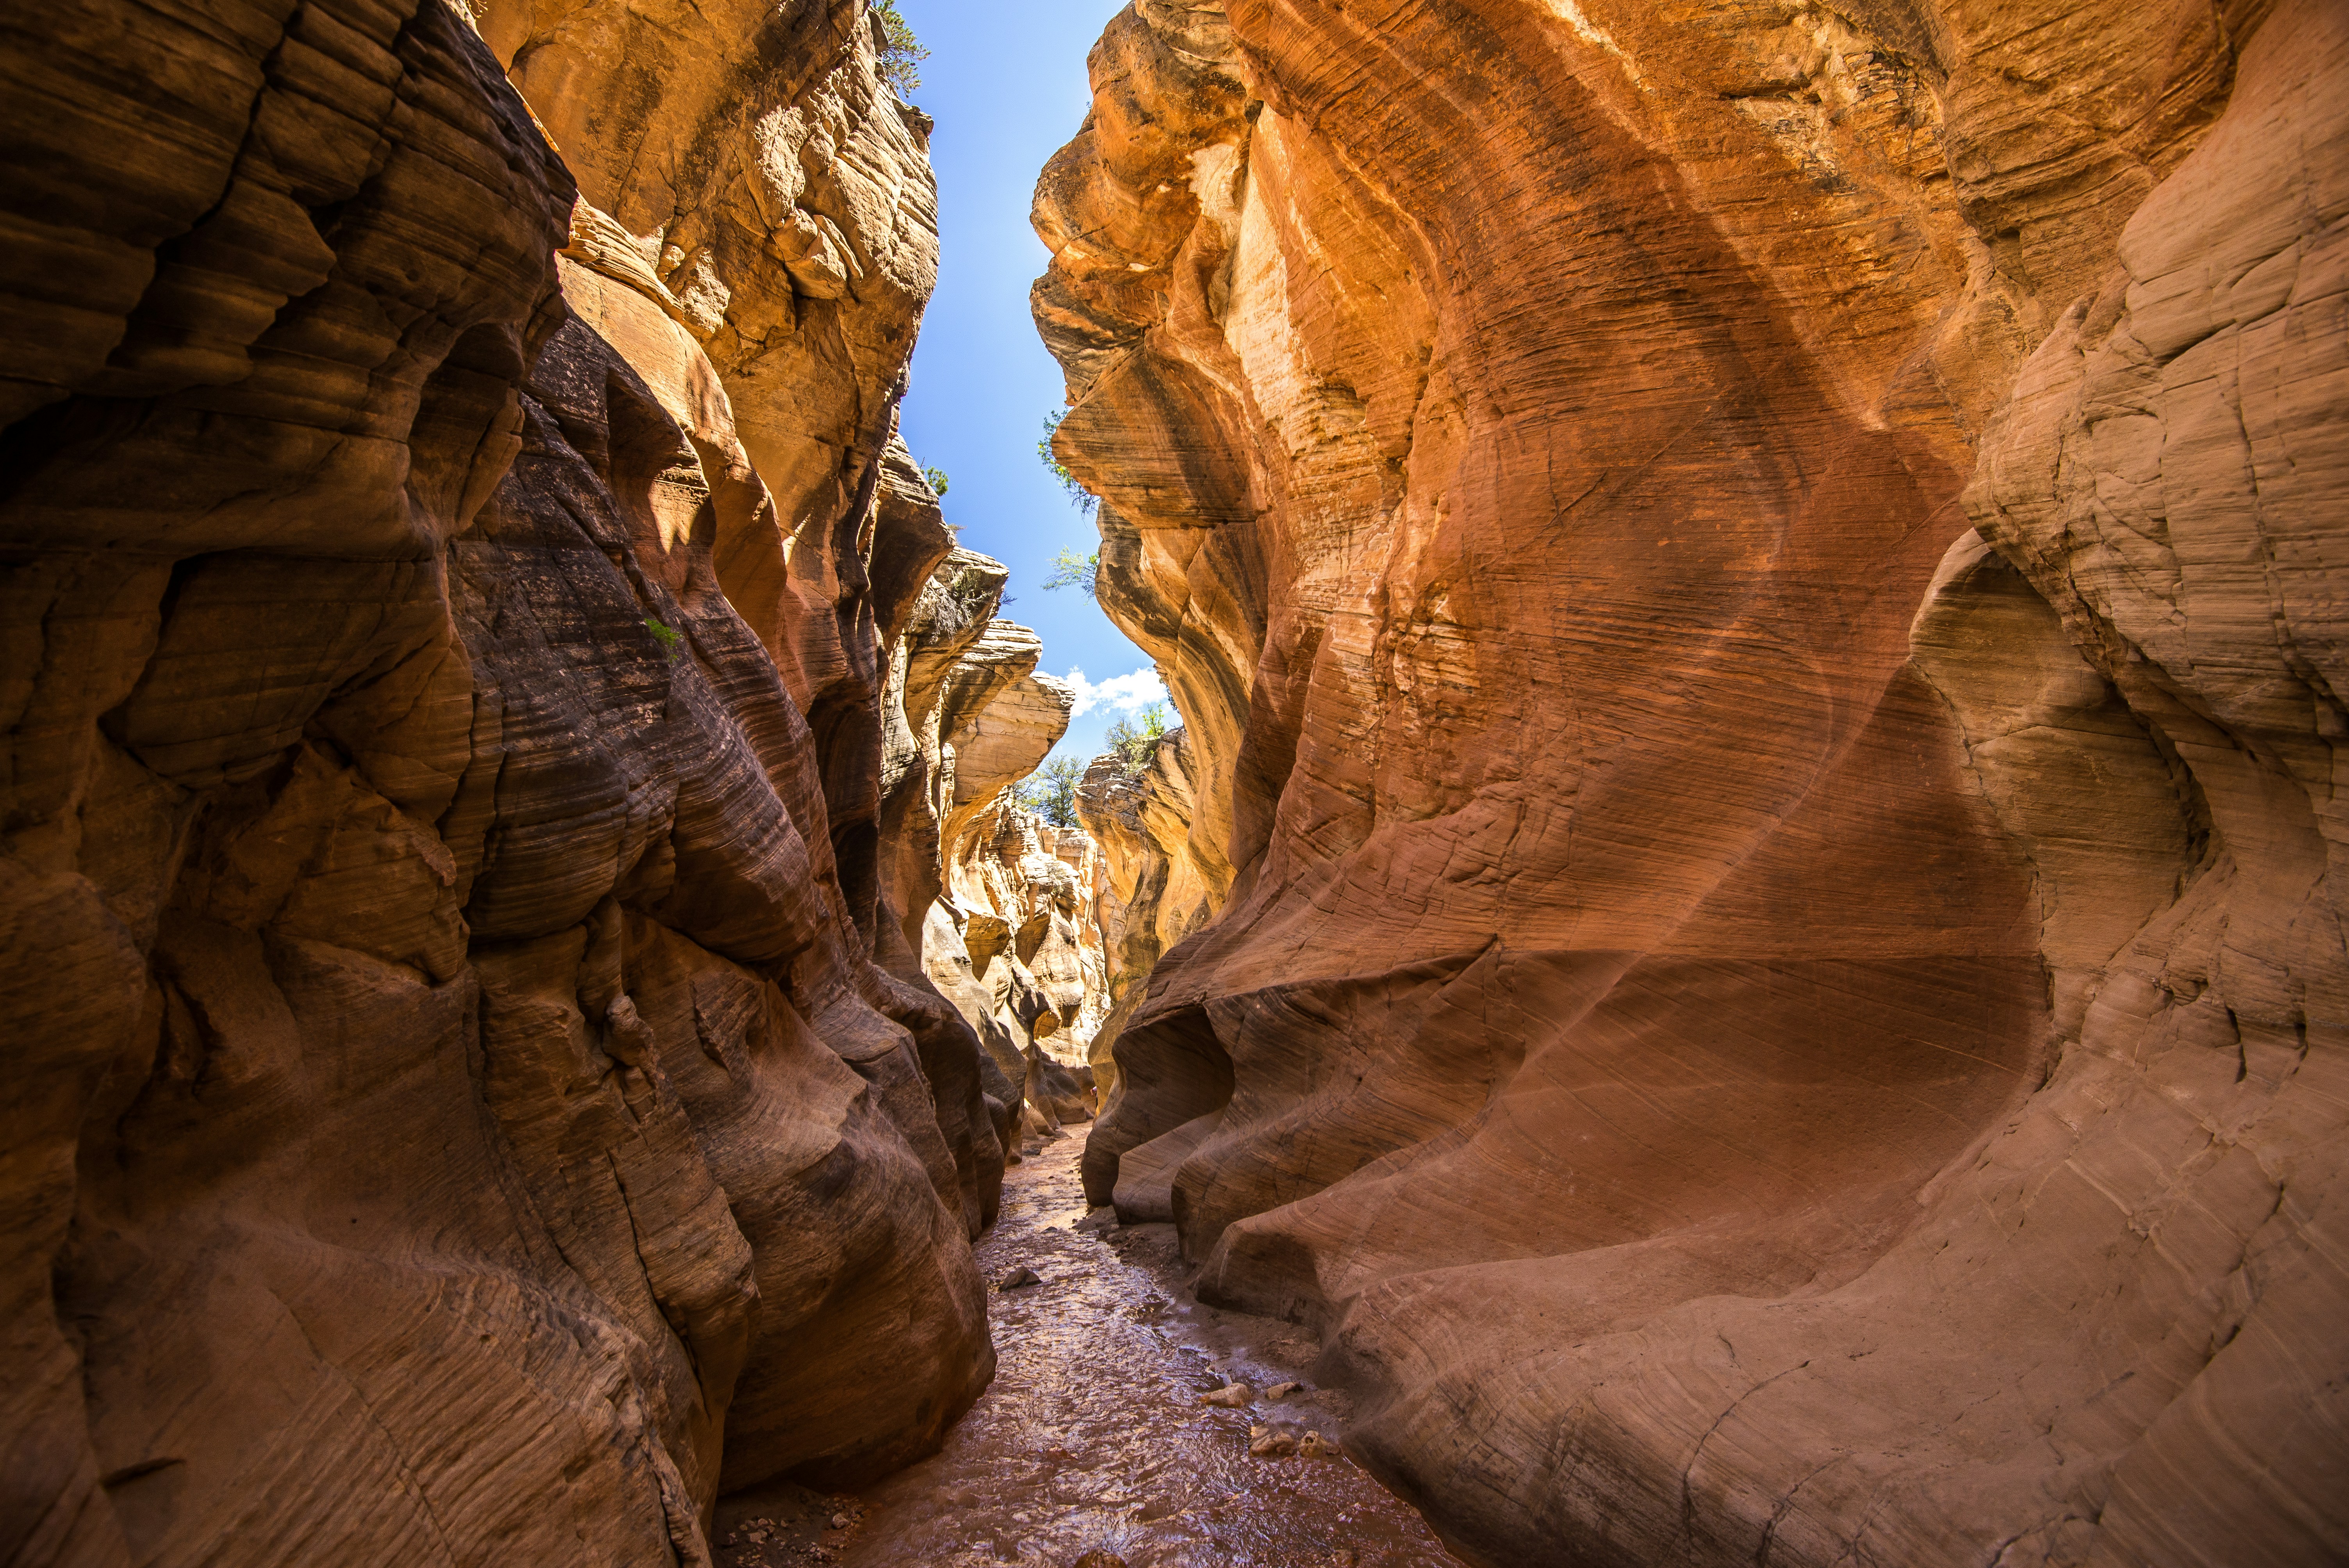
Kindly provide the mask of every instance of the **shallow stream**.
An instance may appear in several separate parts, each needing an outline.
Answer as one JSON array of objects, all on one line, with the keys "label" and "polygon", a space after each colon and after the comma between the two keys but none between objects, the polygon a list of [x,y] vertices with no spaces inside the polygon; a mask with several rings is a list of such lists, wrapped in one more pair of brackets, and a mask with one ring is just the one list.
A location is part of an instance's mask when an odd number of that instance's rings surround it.
[{"label": "shallow stream", "polygon": [[[994,1295],[998,1377],[939,1454],[879,1483],[854,1500],[807,1498],[801,1528],[731,1500],[720,1509],[721,1568],[827,1563],[844,1568],[1070,1568],[1089,1552],[1104,1551],[1137,1568],[1457,1568],[1420,1517],[1346,1457],[1250,1456],[1251,1425],[1338,1437],[1349,1407],[1342,1393],[1315,1390],[1302,1369],[1315,1347],[1288,1326],[1205,1308],[1175,1290],[1171,1226],[1135,1227],[1102,1236],[1078,1227],[1088,1216],[1077,1173],[1081,1138],[1055,1141],[1007,1174],[1001,1218],[976,1250],[990,1286],[1026,1268],[1042,1282]],[[1220,1409],[1196,1402],[1230,1376],[1263,1390],[1294,1379],[1304,1386],[1280,1400],[1258,1393],[1250,1409]]]}]

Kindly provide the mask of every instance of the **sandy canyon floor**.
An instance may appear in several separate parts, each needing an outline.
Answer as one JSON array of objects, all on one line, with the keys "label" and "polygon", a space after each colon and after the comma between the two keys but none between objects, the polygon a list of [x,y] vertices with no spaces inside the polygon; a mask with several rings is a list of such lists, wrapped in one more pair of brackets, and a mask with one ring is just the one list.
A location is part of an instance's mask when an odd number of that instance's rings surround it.
[{"label": "sandy canyon floor", "polygon": [[[1079,1137],[1057,1140],[1007,1175],[1001,1219],[977,1249],[990,1283],[1030,1270],[1041,1282],[996,1294],[997,1378],[941,1452],[852,1499],[781,1487],[721,1500],[716,1534],[719,1568],[828,1563],[845,1568],[962,1568],[1007,1563],[1064,1566],[1102,1550],[1137,1568],[1448,1568],[1456,1563],[1417,1514],[1346,1457],[1251,1456],[1251,1427],[1340,1436],[1350,1409],[1343,1393],[1316,1389],[1304,1367],[1313,1347],[1287,1325],[1200,1305],[1182,1292],[1171,1226],[1091,1227],[1078,1178]],[[1201,1406],[1197,1398],[1230,1378],[1261,1391],[1247,1410]],[[1303,1386],[1280,1400],[1262,1393],[1292,1381]]]}]

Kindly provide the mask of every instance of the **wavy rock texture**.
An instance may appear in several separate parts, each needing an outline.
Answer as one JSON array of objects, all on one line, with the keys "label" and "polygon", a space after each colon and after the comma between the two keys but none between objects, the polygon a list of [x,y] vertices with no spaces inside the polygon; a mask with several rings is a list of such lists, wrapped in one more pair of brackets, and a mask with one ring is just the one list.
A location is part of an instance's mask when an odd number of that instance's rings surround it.
[{"label": "wavy rock texture", "polygon": [[[863,0],[805,0],[787,6],[616,4],[616,0],[462,0],[592,203],[605,214],[598,248],[698,341],[730,396],[740,448],[769,493],[764,511],[723,532],[714,559],[723,590],[773,655],[823,753],[834,853],[861,929],[873,934],[882,858],[879,823],[893,606],[906,607],[950,542],[917,468],[899,445],[885,462],[921,311],[936,282],[936,185],[925,153],[931,122],[881,84],[872,67],[875,39]],[[891,953],[900,970],[914,969],[910,953]]]},{"label": "wavy rock texture", "polygon": [[922,755],[941,873],[933,880],[918,941],[926,973],[977,1031],[1002,1080],[994,1087],[1007,1151],[1017,1146],[1015,1121],[1048,1128],[1092,1114],[1083,1088],[1066,1069],[1078,1066],[1106,1006],[1102,941],[1090,892],[1099,871],[1084,834],[1054,829],[1022,808],[1009,789],[1033,772],[1067,729],[1075,694],[1064,682],[1036,673],[1041,643],[1029,628],[992,616],[1008,574],[999,562],[959,550],[937,568],[916,611],[900,661],[913,745]]},{"label": "wavy rock texture", "polygon": [[1103,603],[1164,669],[1186,722],[1189,809],[1128,840],[1097,826],[1119,885],[1144,886],[1176,830],[1220,913],[1164,955],[1114,1045],[1121,1096],[1089,1143],[1089,1191],[1178,1222],[1208,1296],[1311,1324],[1367,1400],[1358,1439],[1467,1549],[1495,1563],[2317,1563],[2349,1554],[2349,1284],[2341,1273],[2349,998],[2342,921],[2342,498],[2349,480],[2343,221],[2349,212],[2349,22],[2338,5],[1968,0],[1660,8],[1622,0],[1234,0],[1228,6],[1138,0],[1093,54],[1094,113],[1042,178],[1035,217],[1055,259],[1034,305],[1071,392],[1056,449],[1102,500]]},{"label": "wavy rock texture", "polygon": [[1091,1119],[1089,1049],[1108,1008],[1102,939],[1094,903],[1100,856],[1082,830],[1057,828],[1006,794],[972,822],[956,844],[948,865],[949,903],[975,975],[1026,1066],[1028,1104],[1045,1126]]},{"label": "wavy rock texture", "polygon": [[1191,857],[1191,824],[1197,812],[1190,771],[1196,765],[1179,726],[1161,739],[1146,767],[1134,772],[1115,754],[1094,758],[1079,785],[1076,802],[1080,820],[1096,847],[1092,900],[1103,946],[1106,1010],[1090,1042],[1089,1057],[1104,1110],[1112,1106],[1118,1088],[1113,1046],[1161,954],[1209,921],[1226,889]]},{"label": "wavy rock texture", "polygon": [[[14,1563],[701,1563],[712,1495],[781,1474],[848,1482],[924,1452],[986,1384],[994,1360],[968,1239],[992,1212],[1002,1159],[970,1030],[919,975],[879,892],[888,643],[950,541],[891,430],[891,398],[928,274],[927,169],[852,5],[795,9],[753,38],[760,119],[821,119],[861,178],[889,181],[893,250],[787,324],[709,316],[650,270],[625,224],[587,207],[477,36],[440,4],[312,4],[26,12],[0,23],[6,97],[5,488],[5,989],[19,1082],[5,1109],[0,1558]],[[655,77],[632,124],[662,145],[700,144]],[[788,293],[714,240],[741,261],[736,300]],[[750,330],[792,335],[754,368],[740,346]],[[592,135],[569,145],[602,181]]]}]

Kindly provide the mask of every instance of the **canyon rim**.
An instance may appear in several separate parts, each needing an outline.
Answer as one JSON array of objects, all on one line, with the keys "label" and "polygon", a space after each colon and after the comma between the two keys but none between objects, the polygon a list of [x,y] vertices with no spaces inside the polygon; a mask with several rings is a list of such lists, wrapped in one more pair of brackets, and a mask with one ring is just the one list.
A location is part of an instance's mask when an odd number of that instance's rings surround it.
[{"label": "canyon rim", "polygon": [[929,118],[892,88],[893,36],[866,0],[81,0],[0,16],[0,985],[17,1081],[0,1113],[0,1560],[9,1564],[709,1563],[715,1499],[781,1480],[851,1489],[929,1454],[987,1389],[997,1354],[974,1253],[1021,1147],[1072,1123],[1092,1201],[1175,1229],[1202,1300],[1297,1325],[1357,1407],[1351,1449],[1475,1561],[1497,1564],[2320,1564],[2349,1558],[2349,954],[2342,926],[2349,807],[2349,12],[2335,0],[1134,0],[1092,50],[1092,112],[1037,186],[1035,322],[1068,380],[1053,451],[1099,502],[1102,604],[1164,675],[1181,727],[1085,775],[1072,829],[1038,820],[1014,792],[1066,731],[1073,696],[1002,608],[1006,568],[957,542],[896,417],[939,257]]}]

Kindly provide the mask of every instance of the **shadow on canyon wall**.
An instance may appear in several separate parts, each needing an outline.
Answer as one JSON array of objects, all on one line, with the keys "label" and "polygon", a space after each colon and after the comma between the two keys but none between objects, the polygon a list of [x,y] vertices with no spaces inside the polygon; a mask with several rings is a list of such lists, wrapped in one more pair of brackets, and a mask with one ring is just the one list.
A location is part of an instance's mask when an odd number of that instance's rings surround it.
[{"label": "shadow on canyon wall", "polygon": [[1179,1227],[1204,1298],[1305,1324],[1368,1407],[1354,1440],[1454,1536],[1496,1563],[2322,1563],[2349,1552],[2341,1203],[2349,981],[2343,935],[2341,499],[2349,467],[2343,220],[2349,211],[2349,23],[2339,5],[1963,0],[1661,8],[1627,0],[1455,0],[1381,9],[1308,0],[1137,1],[1095,48],[1093,112],[1038,186],[1035,225],[1055,254],[1032,303],[1070,387],[1055,451],[1102,499],[1104,605],[1160,663],[1186,722],[1143,775],[1091,780],[1087,810],[1127,904],[1104,923],[1120,978],[1111,1103],[1088,1143],[1089,1196]]}]

